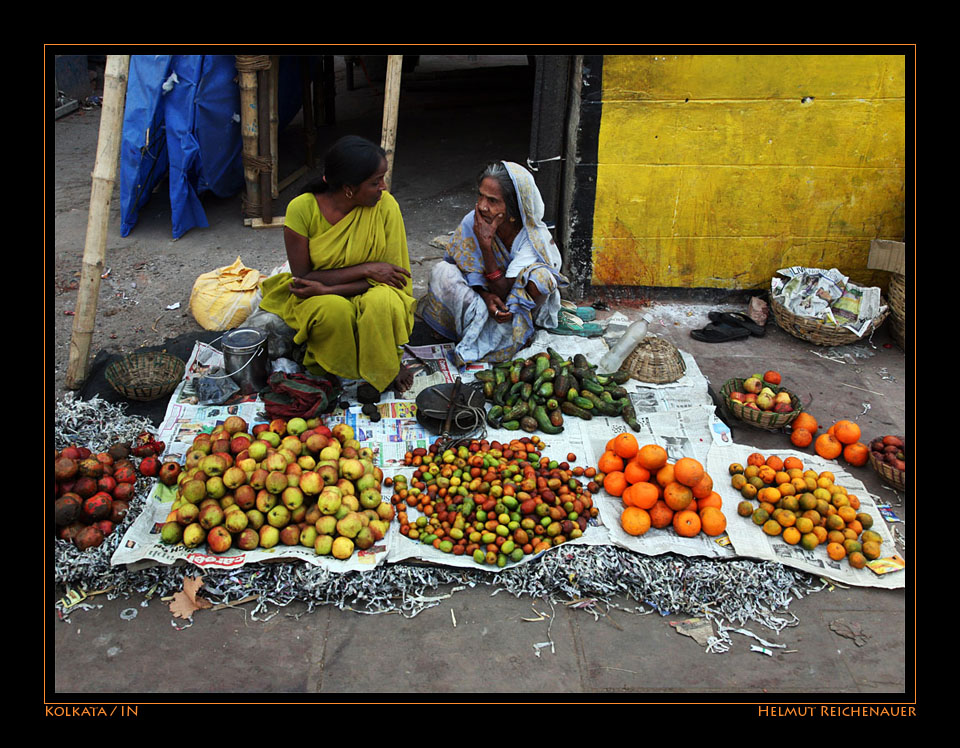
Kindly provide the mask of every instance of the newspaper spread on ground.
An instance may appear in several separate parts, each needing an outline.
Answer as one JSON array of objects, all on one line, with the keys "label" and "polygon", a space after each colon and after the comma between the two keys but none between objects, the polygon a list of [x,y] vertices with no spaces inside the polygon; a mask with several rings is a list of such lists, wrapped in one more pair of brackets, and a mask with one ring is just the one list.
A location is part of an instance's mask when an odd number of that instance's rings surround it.
[{"label": "newspaper spread on ground", "polygon": [[[475,566],[473,559],[449,554],[402,536],[395,522],[377,544],[345,561],[317,555],[311,547],[282,545],[246,552],[234,549],[223,554],[206,553],[204,545],[195,549],[162,544],[159,533],[175,497],[173,489],[157,484],[142,515],[131,525],[110,562],[129,565],[190,563],[199,567],[234,568],[250,563],[297,559],[337,572],[370,570],[383,563],[412,560],[463,567]],[[729,534],[719,537],[679,538],[675,533],[652,529],[640,538],[629,536],[619,526],[620,500],[601,492],[595,497],[599,513],[579,539],[567,541],[579,545],[616,545],[648,556],[669,553],[716,558],[751,556],[772,560],[851,584],[890,587],[902,586],[903,575],[889,574],[872,579],[836,564],[769,539],[740,521],[736,513],[737,494],[719,478],[716,489],[723,498]],[[681,351],[687,368],[679,381],[663,385],[647,385],[632,379],[625,384],[635,408],[640,429],[636,434],[639,443],[657,442],[666,448],[671,460],[686,455],[700,460],[713,475],[726,476],[728,463],[744,459],[754,448],[733,444],[729,428],[717,417],[707,389],[707,382],[692,356]],[[417,365],[414,387],[401,397],[386,392],[376,407],[381,419],[374,422],[356,405],[337,407],[323,419],[328,428],[341,421],[351,425],[361,446],[373,449],[373,462],[390,477],[402,472],[409,477],[414,470],[405,466],[405,454],[420,446],[426,448],[437,438],[417,421],[415,395],[427,387],[454,381],[458,375],[467,383],[483,365],[456,368],[449,344],[408,348],[404,359]],[[239,415],[252,424],[266,420],[262,402],[253,395],[225,405],[200,405],[196,399],[195,379],[223,365],[221,352],[199,341],[188,363],[185,379],[172,395],[157,437],[167,444],[167,455],[183,461],[197,433],[212,431],[230,415]],[[595,465],[611,436],[629,429],[620,417],[595,417],[589,421],[568,417],[560,434],[543,437],[545,456],[561,460],[572,452],[581,466]],[[564,357],[580,353],[595,361],[608,349],[604,339],[542,334],[517,357],[529,357],[549,347]],[[876,527],[893,548],[889,533],[862,485],[832,465],[820,469],[833,469],[858,496],[877,519]],[[503,442],[518,436],[518,432],[486,428],[486,438]],[[351,383],[345,383],[344,404],[357,401],[351,397]],[[382,492],[389,499],[389,488]]]},{"label": "newspaper spread on ground", "polygon": [[[713,489],[720,494],[723,504],[722,510],[727,517],[727,532],[738,556],[774,561],[815,575],[829,578],[844,584],[892,589],[905,587],[905,574],[897,571],[887,572],[891,568],[902,569],[902,561],[896,551],[893,539],[878,505],[878,499],[867,492],[863,483],[850,474],[837,462],[824,460],[818,456],[790,450],[763,451],[763,454],[776,454],[784,459],[792,455],[802,460],[805,469],[812,469],[818,472],[828,471],[834,474],[835,482],[860,500],[861,511],[869,513],[875,519],[871,529],[883,537],[881,558],[862,569],[854,569],[846,560],[834,561],[827,556],[824,543],[809,551],[799,545],[789,545],[779,536],[768,536],[749,518],[737,515],[737,506],[744,498],[730,485],[728,468],[731,463],[746,465],[748,456],[758,450],[746,445],[717,446],[711,451],[706,466],[709,473],[715,477]],[[883,560],[898,557],[890,561]]]}]

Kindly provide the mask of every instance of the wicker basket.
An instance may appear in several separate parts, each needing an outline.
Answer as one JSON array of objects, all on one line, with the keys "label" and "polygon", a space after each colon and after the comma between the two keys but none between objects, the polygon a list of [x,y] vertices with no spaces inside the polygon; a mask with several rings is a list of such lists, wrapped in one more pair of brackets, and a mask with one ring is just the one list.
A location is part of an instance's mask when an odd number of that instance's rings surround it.
[{"label": "wicker basket", "polygon": [[890,281],[888,290],[890,299],[890,324],[893,337],[901,348],[905,350],[906,312],[905,308],[906,292],[905,276],[901,274],[893,274]]},{"label": "wicker basket", "polygon": [[870,450],[869,457],[870,464],[879,475],[884,482],[901,491],[905,491],[905,472],[897,469],[885,462],[877,458],[872,450]]},{"label": "wicker basket", "polygon": [[[826,346],[835,346],[849,344],[862,340],[855,333],[845,327],[834,324],[825,319],[796,315],[785,308],[774,295],[770,295],[770,307],[777,324],[785,331],[798,338],[817,345]],[[864,336],[869,336],[883,323],[889,312],[885,299],[881,298],[881,304],[884,308],[872,322],[867,326]]]},{"label": "wicker basket", "polygon": [[[802,410],[802,405],[798,397],[790,392],[793,410],[788,413],[780,413],[772,411],[765,411],[746,407],[744,403],[731,399],[730,395],[734,392],[743,391],[744,379],[730,379],[723,386],[721,393],[728,410],[742,421],[762,429],[771,430],[776,430],[784,428],[792,422]],[[768,387],[776,393],[782,391],[790,391],[783,388],[766,383],[764,387]]]},{"label": "wicker basket", "polygon": [[150,401],[170,394],[184,377],[185,363],[173,355],[161,352],[141,352],[126,355],[110,364],[105,371],[105,377],[116,392],[131,400],[142,401]]},{"label": "wicker basket", "polygon": [[634,350],[625,360],[620,368],[629,372],[632,378],[642,382],[657,384],[662,384],[674,382],[681,378],[685,372],[685,363],[679,350],[670,342],[662,338],[654,336],[649,336],[641,341]]}]

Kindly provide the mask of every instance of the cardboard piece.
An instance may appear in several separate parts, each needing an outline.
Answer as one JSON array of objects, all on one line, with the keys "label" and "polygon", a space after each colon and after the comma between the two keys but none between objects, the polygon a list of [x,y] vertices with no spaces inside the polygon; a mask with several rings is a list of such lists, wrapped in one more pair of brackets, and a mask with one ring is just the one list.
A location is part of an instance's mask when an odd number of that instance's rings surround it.
[{"label": "cardboard piece", "polygon": [[871,269],[888,271],[899,274],[905,275],[905,243],[889,240],[875,239],[871,241],[867,267]]}]

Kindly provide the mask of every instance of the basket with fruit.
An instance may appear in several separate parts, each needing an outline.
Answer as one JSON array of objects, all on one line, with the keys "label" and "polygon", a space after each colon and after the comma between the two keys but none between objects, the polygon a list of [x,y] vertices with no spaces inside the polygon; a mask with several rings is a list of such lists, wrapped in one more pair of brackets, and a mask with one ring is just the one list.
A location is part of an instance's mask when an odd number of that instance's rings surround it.
[{"label": "basket with fruit", "polygon": [[904,437],[895,435],[885,435],[871,441],[869,459],[871,464],[885,482],[901,491],[905,489],[905,456],[906,447]]},{"label": "basket with fruit", "polygon": [[780,386],[780,376],[771,370],[763,375],[755,374],[745,379],[730,379],[724,385],[721,392],[728,409],[739,419],[759,428],[774,430],[785,427],[791,423],[802,410],[802,405],[798,397],[785,388]]}]

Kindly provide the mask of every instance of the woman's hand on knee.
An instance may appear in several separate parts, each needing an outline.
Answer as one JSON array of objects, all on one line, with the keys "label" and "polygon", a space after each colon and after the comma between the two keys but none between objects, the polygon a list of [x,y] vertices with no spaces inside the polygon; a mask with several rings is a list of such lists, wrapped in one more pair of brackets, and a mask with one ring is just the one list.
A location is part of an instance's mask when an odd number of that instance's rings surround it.
[{"label": "woman's hand on knee", "polygon": [[367,276],[372,280],[401,289],[405,287],[411,275],[405,268],[386,262],[374,262],[368,263]]},{"label": "woman's hand on knee", "polygon": [[326,285],[318,281],[294,277],[291,281],[289,288],[291,293],[300,299],[304,299],[328,293],[328,289]]}]

